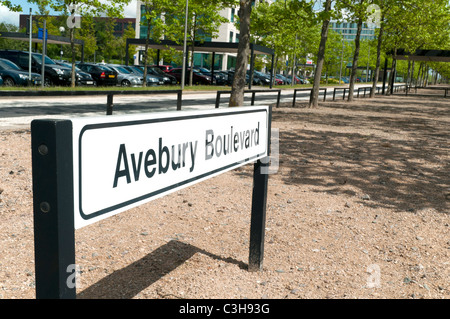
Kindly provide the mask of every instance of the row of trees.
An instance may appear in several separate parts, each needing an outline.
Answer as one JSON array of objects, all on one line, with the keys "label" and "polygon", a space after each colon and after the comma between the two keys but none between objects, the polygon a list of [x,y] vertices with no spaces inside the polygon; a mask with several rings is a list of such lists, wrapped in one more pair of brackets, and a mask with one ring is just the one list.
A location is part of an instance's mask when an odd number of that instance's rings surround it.
[{"label": "row of trees", "polygon": [[[395,76],[397,68],[397,49],[404,49],[409,52],[413,52],[418,49],[449,49],[450,25],[450,8],[447,0],[428,1],[424,0],[327,0],[321,1],[321,10],[314,10],[315,1],[286,0],[257,6],[252,13],[252,33],[261,43],[275,48],[277,56],[283,56],[287,55],[305,57],[309,52],[317,53],[314,57],[317,66],[314,81],[313,92],[310,102],[310,107],[316,107],[318,102],[318,92],[322,71],[328,71],[331,65],[336,65],[341,56],[345,56],[349,53],[342,44],[342,35],[338,35],[330,31],[329,25],[331,20],[339,21],[352,22],[357,24],[356,38],[352,44],[351,51],[353,55],[351,59],[352,65],[349,88],[350,88],[349,100],[353,99],[353,92],[358,66],[363,62],[363,67],[370,61],[361,61],[360,51],[362,43],[366,48],[366,52],[370,47],[375,64],[375,78],[372,86],[377,86],[378,77],[381,66],[382,60],[390,56],[392,61],[392,68],[390,84]],[[364,43],[361,42],[361,34],[363,25],[370,22],[376,25],[376,40]],[[421,64],[420,72],[430,67],[445,77],[450,77],[448,65],[441,63],[430,63],[426,66]],[[410,81],[414,75],[419,76],[419,68],[414,69],[414,63],[408,63],[406,80]],[[364,57],[368,56],[367,52]]]},{"label": "row of trees", "polygon": [[[187,40],[191,45],[196,41],[201,41],[208,37],[215,38],[220,24],[226,22],[219,14],[220,10],[227,7],[235,7],[239,9],[237,23],[240,30],[239,50],[236,63],[236,71],[230,101],[230,106],[242,105],[246,71],[249,59],[249,45],[251,41],[275,49],[276,59],[282,66],[288,56],[293,73],[297,62],[309,56],[313,58],[316,68],[310,107],[317,107],[321,74],[332,72],[342,60],[351,63],[349,100],[353,100],[353,91],[358,65],[375,67],[373,86],[376,86],[383,60],[389,56],[392,63],[391,81],[399,67],[396,59],[398,48],[413,52],[417,49],[445,49],[449,47],[449,4],[447,0],[355,0],[287,0],[268,3],[260,0],[254,7],[251,0],[189,0],[189,11],[185,11],[187,0],[145,0],[143,14],[146,18],[142,26],[146,31],[146,39],[156,41],[163,38],[182,43],[184,36],[184,26],[187,17]],[[92,56],[100,46],[108,53],[120,51],[124,56],[124,40],[110,37],[111,24],[100,27],[89,20],[96,15],[103,14],[113,17],[122,17],[123,8],[131,0],[113,0],[108,2],[95,0],[27,0],[38,5],[44,13],[47,7],[59,11],[66,18],[76,13],[83,16],[84,26],[80,29],[73,28],[68,30],[71,39],[82,38],[86,43],[86,54]],[[405,62],[402,66],[407,82],[424,75],[430,68],[444,77],[450,77],[448,65],[440,63],[418,64]],[[330,21],[341,21],[357,23],[356,39],[349,45],[343,40],[342,36],[330,30]],[[360,41],[363,24],[372,22],[376,27],[376,39],[372,41]],[[20,7],[12,5],[9,0],[0,0],[1,4],[20,11]],[[149,49],[144,50],[144,66],[149,60]],[[72,42],[72,60],[75,61],[76,48]],[[128,29],[129,35],[135,31]],[[192,65],[193,53],[190,57]]]}]

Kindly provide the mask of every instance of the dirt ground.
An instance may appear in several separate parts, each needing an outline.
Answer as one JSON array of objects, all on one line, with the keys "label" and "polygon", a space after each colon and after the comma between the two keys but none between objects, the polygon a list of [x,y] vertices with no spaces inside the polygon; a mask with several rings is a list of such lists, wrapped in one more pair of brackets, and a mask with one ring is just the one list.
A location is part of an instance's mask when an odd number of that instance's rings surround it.
[{"label": "dirt ground", "polygon": [[[443,92],[420,90],[421,95],[378,96],[374,99],[360,98],[353,102],[335,101],[321,102],[319,109],[307,109],[300,103],[294,108],[287,105],[274,109],[272,128],[280,130],[279,169],[269,177],[265,246],[263,271],[250,273],[247,269],[248,258],[252,180],[252,165],[248,165],[83,228],[76,231],[76,261],[81,270],[77,298],[198,299],[359,299],[408,299],[412,298],[450,299],[450,139],[450,99],[443,97]],[[0,135],[0,299],[35,298],[34,253],[32,203],[32,179],[29,130],[1,130]]]}]

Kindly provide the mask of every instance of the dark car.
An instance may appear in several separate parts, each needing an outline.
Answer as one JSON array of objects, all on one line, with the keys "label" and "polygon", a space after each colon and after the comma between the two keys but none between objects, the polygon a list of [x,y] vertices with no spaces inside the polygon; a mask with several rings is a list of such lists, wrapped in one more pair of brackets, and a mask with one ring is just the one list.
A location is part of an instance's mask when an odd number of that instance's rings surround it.
[{"label": "dark car", "polygon": [[[60,85],[65,86],[71,84],[71,69],[57,64],[51,59],[47,55],[45,58],[44,80],[46,86],[56,85]],[[29,52],[24,51],[12,50],[0,50],[0,58],[6,59],[11,61],[17,65],[24,70],[29,70]],[[32,53],[31,70],[33,73],[42,74],[42,54]]]},{"label": "dark car", "polygon": [[1,76],[0,77],[0,86],[4,85],[3,84],[3,80]]},{"label": "dark car", "polygon": [[[164,83],[164,79],[162,76],[151,74],[148,69],[147,76],[147,86],[163,85]],[[123,66],[123,68],[124,68],[133,74],[139,76],[143,78],[144,72],[143,67],[134,65],[130,66]]]},{"label": "dark car", "polygon": [[171,71],[173,69],[174,69],[172,65],[151,65],[151,67],[155,67],[160,69],[164,72],[167,73]]},{"label": "dark car", "polygon": [[[214,78],[216,82],[217,85],[225,85],[227,80],[224,74],[223,74],[219,71],[214,71]],[[211,77],[213,72],[208,69],[201,67],[197,69],[202,73]]]},{"label": "dark car", "polygon": [[[75,65],[76,73],[76,85],[81,86],[94,86],[97,84],[89,73],[84,72],[76,66]],[[66,62],[56,61],[57,64],[71,68],[73,68],[71,64]]]},{"label": "dark car", "polygon": [[148,72],[156,76],[162,76],[164,84],[177,84],[177,79],[173,76],[157,67],[154,67],[150,66],[149,68],[148,66]]},{"label": "dark car", "polygon": [[[232,85],[234,79],[235,71],[233,70],[230,70],[226,71],[222,71],[225,72],[228,76],[227,83],[228,85]],[[245,84],[248,85],[250,80],[249,81],[249,76],[247,73],[246,76]]]},{"label": "dark car", "polygon": [[83,71],[89,73],[96,82],[98,86],[114,86],[118,85],[118,73],[107,66],[93,63],[80,63],[76,65]]},{"label": "dark car", "polygon": [[[203,74],[199,71],[195,69],[193,69],[193,84],[198,85],[200,84],[207,85],[215,84],[215,80],[213,79],[209,76]],[[178,83],[181,83],[182,72],[182,68],[175,68],[168,72],[168,74],[172,75],[176,78]],[[185,84],[189,83],[190,72],[190,68],[187,68],[186,72],[185,73]]]},{"label": "dark car", "polygon": [[2,76],[3,80],[5,86],[25,86],[30,84],[39,85],[41,84],[41,75],[36,73],[31,73],[31,80],[29,76],[29,72],[27,72],[18,67],[16,64],[9,60],[0,58],[0,76]]},{"label": "dark car", "polygon": [[[253,84],[260,85],[269,85],[270,83],[270,77],[263,73],[258,71],[254,71],[253,74]],[[247,71],[248,73],[251,71]]]}]

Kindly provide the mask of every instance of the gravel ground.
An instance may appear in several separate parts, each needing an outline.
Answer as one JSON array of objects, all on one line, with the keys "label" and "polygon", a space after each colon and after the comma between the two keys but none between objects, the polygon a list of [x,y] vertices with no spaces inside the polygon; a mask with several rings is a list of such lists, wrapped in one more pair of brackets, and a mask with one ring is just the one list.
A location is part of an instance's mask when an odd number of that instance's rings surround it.
[{"label": "gravel ground", "polygon": [[[252,180],[252,165],[248,165],[88,226],[76,231],[76,261],[81,271],[77,298],[196,299],[355,299],[408,299],[412,298],[450,299],[450,219],[449,215],[450,187],[450,145],[449,140],[450,102],[437,91],[419,91],[420,95],[378,96],[374,99],[362,98],[352,102],[322,102],[319,109],[307,109],[300,103],[294,108],[287,105],[274,109],[273,128],[280,131],[279,170],[269,178],[264,265],[261,272],[247,272]],[[0,299],[35,298],[33,223],[32,210],[32,179],[29,130],[0,130]]]}]

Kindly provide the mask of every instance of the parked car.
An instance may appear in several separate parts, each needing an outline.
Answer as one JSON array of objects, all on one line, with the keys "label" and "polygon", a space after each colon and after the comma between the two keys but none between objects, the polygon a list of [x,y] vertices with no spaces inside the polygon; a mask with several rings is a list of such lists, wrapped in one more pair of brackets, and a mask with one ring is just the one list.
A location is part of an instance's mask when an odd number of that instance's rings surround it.
[{"label": "parked car", "polygon": [[[96,80],[95,82],[90,73],[84,72],[76,66],[75,65],[76,75],[76,85],[79,86],[95,86],[96,84]],[[55,61],[58,65],[67,66],[65,67],[72,68],[72,66],[70,63],[61,61]]]},{"label": "parked car", "polygon": [[[216,84],[218,85],[222,85],[226,84],[226,79],[224,75],[220,72],[218,71],[214,71],[214,79],[216,80]],[[212,71],[208,69],[200,67],[200,68],[197,69],[202,73],[211,77],[212,75]]]},{"label": "parked car", "polygon": [[[147,86],[161,85],[165,83],[162,77],[157,76],[148,73],[147,76]],[[134,66],[121,66],[133,74],[142,78],[143,81],[144,70],[140,66],[136,66],[132,65]]]},{"label": "parked car", "polygon": [[[207,85],[215,84],[215,80],[213,79],[209,76],[203,74],[199,71],[197,69],[193,69],[193,84],[198,85],[200,84]],[[177,80],[177,83],[181,83],[182,69],[183,68],[173,68],[169,73],[168,71],[169,74],[174,76]],[[185,84],[189,83],[190,69],[188,67],[185,73]]]},{"label": "parked car", "polygon": [[[164,84],[176,84],[177,82],[176,78],[168,73],[163,71],[159,68],[155,67],[149,67],[148,70],[152,75],[158,76],[162,76],[163,78]],[[143,71],[143,66],[142,69]]]},{"label": "parked car", "polygon": [[121,66],[116,64],[107,64],[106,66],[112,69],[118,73],[118,84],[121,86],[129,87],[130,86],[136,87],[137,86],[142,86],[143,84],[143,77],[141,76],[136,75],[127,70]]},{"label": "parked car", "polygon": [[[46,86],[57,85],[61,85],[65,86],[71,84],[71,69],[57,64],[51,59],[47,56],[45,56],[44,82]],[[25,51],[13,50],[0,50],[0,58],[6,59],[11,61],[17,65],[24,70],[28,70],[29,66],[29,53]],[[32,53],[31,69],[33,73],[41,74],[43,57],[42,58],[42,54],[36,53]]]},{"label": "parked car", "polygon": [[106,66],[92,63],[80,63],[76,65],[83,71],[89,73],[96,82],[98,86],[114,86],[118,85],[118,76],[117,72]]},{"label": "parked car", "polygon": [[[232,85],[234,79],[235,71],[233,70],[227,70],[229,71],[225,71],[228,75],[228,82],[227,80],[228,85]],[[246,80],[245,84],[248,85],[250,80],[249,74],[247,72],[246,75]]]},{"label": "parked car", "polygon": [[3,80],[1,76],[0,77],[0,86],[3,86]]},{"label": "parked car", "polygon": [[[151,66],[147,66],[147,76],[152,78],[155,77],[163,81],[162,85],[163,84],[169,85],[172,84],[177,84],[177,79],[173,76],[163,71],[159,68]],[[141,66],[135,66],[135,68],[139,70],[143,75],[144,71],[144,66],[140,65]]]},{"label": "parked car", "polygon": [[169,72],[173,69],[175,68],[171,65],[151,65],[151,67],[155,67],[160,69],[164,72],[168,73]]},{"label": "parked car", "polygon": [[[261,72],[257,71],[254,71],[253,74],[253,84],[258,85],[269,85],[270,83],[270,78],[266,75]],[[250,72],[248,69],[247,72],[250,76]]]},{"label": "parked car", "polygon": [[39,85],[41,84],[41,75],[36,73],[31,73],[31,80],[29,76],[29,72],[23,70],[13,62],[9,60],[0,58],[0,75],[3,79],[2,83],[6,86],[26,86],[30,84]]}]

